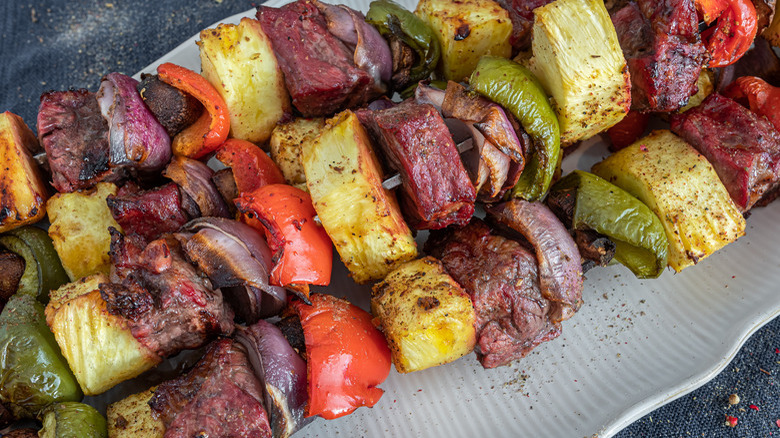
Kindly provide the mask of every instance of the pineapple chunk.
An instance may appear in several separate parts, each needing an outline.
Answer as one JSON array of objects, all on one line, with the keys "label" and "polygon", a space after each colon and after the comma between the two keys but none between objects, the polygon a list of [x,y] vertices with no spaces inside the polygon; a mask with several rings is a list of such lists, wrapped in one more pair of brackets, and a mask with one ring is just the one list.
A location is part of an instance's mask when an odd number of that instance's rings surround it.
[{"label": "pineapple chunk", "polygon": [[136,376],[158,364],[162,360],[135,339],[124,319],[109,313],[99,291],[99,284],[109,282],[108,278],[101,273],[65,285],[51,292],[50,301],[45,310],[46,322],[51,329],[60,348],[84,393],[88,395],[96,395],[106,391],[118,383]]},{"label": "pineapple chunk", "polygon": [[352,111],[344,111],[327,121],[325,129],[316,139],[302,144],[302,161],[306,176],[307,185],[316,211],[321,222],[355,281],[361,283],[382,278],[399,264],[415,258],[417,254],[416,245],[409,227],[404,221],[394,195],[381,186],[383,176],[380,165],[371,147],[368,135]]},{"label": "pineapple chunk", "polygon": [[703,68],[700,73],[697,83],[698,90],[696,94],[690,97],[688,104],[677,111],[681,113],[701,104],[714,90],[714,73],[709,69]]},{"label": "pineapple chunk", "polygon": [[308,119],[304,118],[299,118],[290,123],[277,125],[273,130],[270,140],[270,147],[271,157],[279,167],[287,183],[307,192],[305,171],[301,162],[301,149],[303,143],[313,140],[325,126],[325,122],[323,118]]},{"label": "pineapple chunk", "polygon": [[371,310],[386,338],[391,351],[392,359],[398,372],[407,373],[451,362],[471,352],[476,343],[475,314],[470,297],[446,272],[440,262],[431,256],[403,264],[374,286],[371,299]]},{"label": "pineapple chunk", "polygon": [[117,187],[110,183],[98,183],[94,189],[89,191],[57,194],[50,199],[47,204],[48,217],[51,225],[48,231],[65,270],[72,281],[97,273],[108,274],[110,269],[110,239],[109,226],[121,231],[123,230],[113,218],[110,210],[106,203],[106,197],[117,194]]},{"label": "pineapple chunk", "polygon": [[35,136],[20,117],[9,112],[0,114],[0,162],[4,170],[0,174],[0,188],[2,192],[0,199],[0,233],[28,224],[35,223],[46,214],[45,203],[49,193],[39,170],[32,156],[39,148],[38,142]]},{"label": "pineapple chunk", "polygon": [[512,25],[508,12],[497,3],[491,0],[420,0],[414,13],[433,29],[441,45],[442,53],[437,70],[440,76],[447,80],[461,81],[470,76],[480,58],[485,55],[490,55],[509,58],[512,49],[508,39],[512,31]]},{"label": "pineapple chunk", "polygon": [[274,127],[278,121],[291,111],[290,100],[270,41],[256,20],[244,17],[238,25],[228,24],[220,24],[214,29],[201,30],[199,43],[202,74],[219,92],[227,104],[230,115],[230,136],[256,143],[263,143],[268,140]]},{"label": "pineapple chunk", "polygon": [[533,56],[528,65],[552,99],[560,123],[562,147],[591,137],[615,125],[628,113],[631,104],[630,81],[628,69],[613,25],[602,0],[559,0],[534,10]]},{"label": "pineapple chunk", "polygon": [[716,173],[708,161],[691,146],[668,130],[658,130],[593,166],[593,172],[627,191],[645,203],[661,220],[666,232],[669,243],[668,263],[677,272],[696,263],[744,234],[745,220]]},{"label": "pineapple chunk", "polygon": [[155,386],[146,391],[134,394],[114,403],[110,404],[107,409],[108,429],[108,436],[114,438],[163,438],[165,431],[165,427],[162,421],[154,416],[148,403],[154,394]]}]

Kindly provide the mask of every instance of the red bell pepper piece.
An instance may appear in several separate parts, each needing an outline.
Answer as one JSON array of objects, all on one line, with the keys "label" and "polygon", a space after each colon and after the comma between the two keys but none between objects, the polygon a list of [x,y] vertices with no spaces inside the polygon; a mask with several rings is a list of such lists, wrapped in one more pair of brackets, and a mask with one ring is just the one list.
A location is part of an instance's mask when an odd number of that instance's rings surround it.
[{"label": "red bell pepper piece", "polygon": [[284,184],[285,180],[279,168],[269,156],[259,147],[248,141],[232,138],[223,143],[217,151],[216,158],[227,166],[231,167],[239,194],[250,192],[260,187],[271,184]]},{"label": "red bell pepper piece", "polygon": [[767,117],[772,124],[780,131],[780,88],[772,86],[760,78],[751,76],[747,76],[739,78],[723,92],[724,96],[731,98],[744,106],[749,107],[754,113]]},{"label": "red bell pepper piece", "polygon": [[724,67],[735,62],[745,54],[752,44],[757,32],[757,15],[756,10],[751,0],[696,0],[697,8],[708,24],[717,19],[717,24],[714,29],[710,29],[702,34],[706,42],[707,49],[711,57],[708,67]]},{"label": "red bell pepper piece", "polygon": [[383,390],[377,387],[388,377],[390,369],[390,351],[383,335],[372,323],[370,314],[344,300],[326,294],[312,294],[310,306],[296,299],[290,305],[298,315],[304,332],[307,360],[309,402],[307,408],[306,417],[318,415],[326,419],[334,419],[348,414],[361,406],[373,407],[382,396]]},{"label": "red bell pepper piece", "polygon": [[164,63],[157,67],[159,79],[166,83],[191,95],[200,101],[206,110],[202,116],[192,125],[186,128],[173,139],[172,149],[175,154],[197,159],[202,157],[213,151],[227,139],[230,128],[229,112],[226,103],[217,90],[202,76],[189,69],[170,63]]},{"label": "red bell pepper piece", "polygon": [[314,218],[316,214],[309,194],[297,188],[282,184],[273,184],[260,187],[251,192],[243,193],[235,202],[240,214],[241,221],[259,230],[263,230],[273,255],[274,266],[269,277],[272,284],[289,288],[299,293],[303,298],[308,300],[308,285],[329,285],[331,276],[332,264],[332,242],[322,227],[315,222]]},{"label": "red bell pepper piece", "polygon": [[607,130],[607,134],[610,139],[612,144],[609,148],[613,153],[630,145],[640,138],[647,128],[650,115],[647,113],[641,113],[632,109],[622,120],[612,127]]}]

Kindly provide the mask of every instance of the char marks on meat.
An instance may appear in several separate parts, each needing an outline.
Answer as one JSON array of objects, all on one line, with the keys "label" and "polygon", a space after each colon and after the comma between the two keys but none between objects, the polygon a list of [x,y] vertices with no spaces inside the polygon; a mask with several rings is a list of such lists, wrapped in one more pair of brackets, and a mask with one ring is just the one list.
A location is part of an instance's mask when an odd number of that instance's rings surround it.
[{"label": "char marks on meat", "polygon": [[689,97],[697,92],[697,81],[706,57],[706,51],[698,32],[698,20],[693,0],[640,0],[636,2],[630,2],[611,16],[628,66],[632,84],[632,109],[644,112],[665,112],[674,111],[687,104]]},{"label": "char marks on meat", "polygon": [[513,30],[510,38],[510,42],[515,52],[522,51],[530,49],[533,35],[533,31],[534,15],[533,10],[552,2],[552,0],[498,0],[497,2],[507,11],[512,22]]},{"label": "char marks on meat", "polygon": [[448,272],[470,294],[476,313],[477,344],[475,351],[484,368],[491,368],[507,364],[526,355],[540,343],[553,339],[560,334],[560,325],[552,321],[553,304],[543,297],[540,287],[536,257],[518,242],[491,233],[490,228],[479,219],[474,219],[466,227],[455,230],[450,229],[433,232],[425,247],[428,253],[440,259]]},{"label": "char marks on meat", "polygon": [[180,188],[174,183],[167,184],[147,191],[138,190],[134,184],[126,184],[119,191],[116,196],[109,196],[106,201],[114,218],[127,234],[138,234],[147,241],[155,240],[165,233],[175,232],[191,218],[182,205],[182,194]]},{"label": "char marks on meat", "polygon": [[757,115],[734,101],[714,92],[704,100],[701,105],[671,118],[671,127],[673,132],[680,136],[702,153],[712,165],[734,201],[742,211],[747,211],[767,192],[776,186],[780,172],[780,135],[768,119]]},{"label": "char marks on meat", "polygon": [[196,98],[160,80],[157,75],[142,74],[142,81],[137,85],[137,90],[144,102],[169,135],[172,138],[182,130],[196,121],[203,111],[203,106]]},{"label": "char marks on meat", "polygon": [[153,413],[161,419],[166,427],[165,438],[220,437],[251,438],[271,437],[272,433],[266,412],[263,406],[263,389],[250,364],[244,346],[229,339],[220,339],[209,346],[205,355],[195,366],[184,375],[159,385],[149,403]]},{"label": "char marks on meat", "polygon": [[384,155],[393,167],[402,175],[401,201],[405,215],[416,229],[439,229],[451,224],[466,225],[473,214],[476,192],[470,181],[448,129],[437,110],[431,104],[419,104],[410,100],[390,108],[365,114],[369,128],[381,146]]},{"label": "char marks on meat", "polygon": [[116,182],[127,176],[123,170],[109,168],[108,126],[100,111],[95,95],[85,89],[66,91],[53,91],[42,94],[37,120],[37,126],[39,139],[45,150],[52,175],[52,185],[60,192],[71,192],[76,190],[89,188],[101,181]]},{"label": "char marks on meat", "polygon": [[126,318],[134,338],[161,357],[166,357],[185,349],[192,349],[201,346],[214,336],[231,334],[233,330],[233,313],[224,302],[220,291],[211,289],[210,282],[199,275],[193,266],[186,261],[177,240],[167,235],[146,245],[138,235],[124,236],[112,228],[111,256],[112,262],[111,283],[101,284],[100,291],[110,313]]},{"label": "char marks on meat", "polygon": [[368,102],[378,95],[371,75],[355,66],[352,53],[345,44],[330,33],[324,16],[314,4],[305,0],[299,0],[278,8],[259,6],[257,16],[264,31],[271,41],[284,77],[285,83],[294,105],[300,113],[306,117],[326,116],[345,108],[360,106]]}]

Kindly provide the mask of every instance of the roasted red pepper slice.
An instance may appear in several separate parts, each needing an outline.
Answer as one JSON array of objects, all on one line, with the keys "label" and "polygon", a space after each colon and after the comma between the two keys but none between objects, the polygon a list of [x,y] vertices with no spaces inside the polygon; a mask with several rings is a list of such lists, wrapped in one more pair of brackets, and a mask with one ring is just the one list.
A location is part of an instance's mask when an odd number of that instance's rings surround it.
[{"label": "roasted red pepper slice", "polygon": [[723,92],[724,96],[731,98],[743,105],[749,107],[755,114],[766,116],[776,129],[780,130],[780,88],[772,86],[760,78],[751,76],[747,76],[739,78]]},{"label": "roasted red pepper slice", "polygon": [[309,400],[306,413],[307,417],[318,415],[326,419],[334,419],[348,414],[361,406],[373,407],[384,393],[378,386],[388,377],[390,370],[390,351],[383,335],[372,323],[370,314],[345,300],[323,294],[312,294],[310,306],[297,299],[291,303],[292,308],[298,315],[304,332],[307,361]]},{"label": "roasted red pepper slice", "polygon": [[308,285],[329,285],[331,276],[332,264],[332,243],[325,230],[313,220],[316,214],[309,194],[297,188],[282,184],[270,184],[243,194],[235,201],[241,215],[240,220],[259,230],[264,230],[275,264],[271,271],[270,280],[272,284],[293,289],[308,300]]},{"label": "roasted red pepper slice", "polygon": [[756,10],[751,0],[696,0],[697,9],[708,24],[717,19],[717,23],[715,27],[706,31],[702,35],[706,42],[707,50],[711,57],[709,64],[711,68],[727,66],[735,62],[745,54],[752,44],[757,32],[757,15]]},{"label": "roasted red pepper slice", "polygon": [[250,142],[233,138],[226,141],[217,151],[216,158],[227,166],[231,167],[239,194],[249,192],[266,185],[275,184],[284,184],[285,180],[279,168],[274,162],[261,148]]},{"label": "roasted red pepper slice", "polygon": [[173,140],[172,149],[175,154],[198,159],[215,150],[227,139],[230,128],[229,112],[224,100],[216,89],[203,76],[189,69],[170,63],[164,63],[157,67],[158,75],[160,80],[191,95],[200,101],[206,110],[196,122],[179,133]]},{"label": "roasted red pepper slice", "polygon": [[632,109],[622,120],[606,131],[612,143],[609,149],[614,152],[628,146],[638,140],[644,133],[648,125],[650,113],[641,113]]}]

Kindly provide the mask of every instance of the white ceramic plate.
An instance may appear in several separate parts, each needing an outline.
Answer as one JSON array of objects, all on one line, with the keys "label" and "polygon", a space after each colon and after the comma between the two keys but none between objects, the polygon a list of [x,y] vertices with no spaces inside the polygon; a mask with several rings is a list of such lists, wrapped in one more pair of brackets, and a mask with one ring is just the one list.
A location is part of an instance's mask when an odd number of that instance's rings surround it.
[{"label": "white ceramic plate", "polygon": [[[382,386],[386,395],[373,409],[361,408],[352,415],[332,421],[317,420],[295,435],[303,437],[362,436],[445,436],[449,437],[502,436],[551,437],[610,436],[641,416],[705,383],[726,366],[749,335],[780,312],[780,274],[778,252],[780,236],[775,225],[780,219],[780,202],[755,211],[748,220],[747,236],[680,274],[667,271],[659,279],[640,281],[620,265],[586,273],[583,309],[571,320],[564,323],[562,336],[535,349],[530,355],[508,367],[484,371],[473,354],[448,365],[407,375],[392,374]],[[152,73],[160,63],[170,61],[198,71],[200,66],[195,36],[143,70]],[[328,291],[367,307],[369,288],[355,285],[340,267]],[[586,169],[606,155],[606,148],[592,140],[586,149],[566,158],[564,172],[576,168]],[[366,12],[369,0],[339,0],[349,6]],[[254,10],[221,21],[236,23],[244,16],[253,16]],[[416,5],[412,0],[399,2],[411,10]],[[272,0],[265,5],[277,6],[287,2]]]}]

